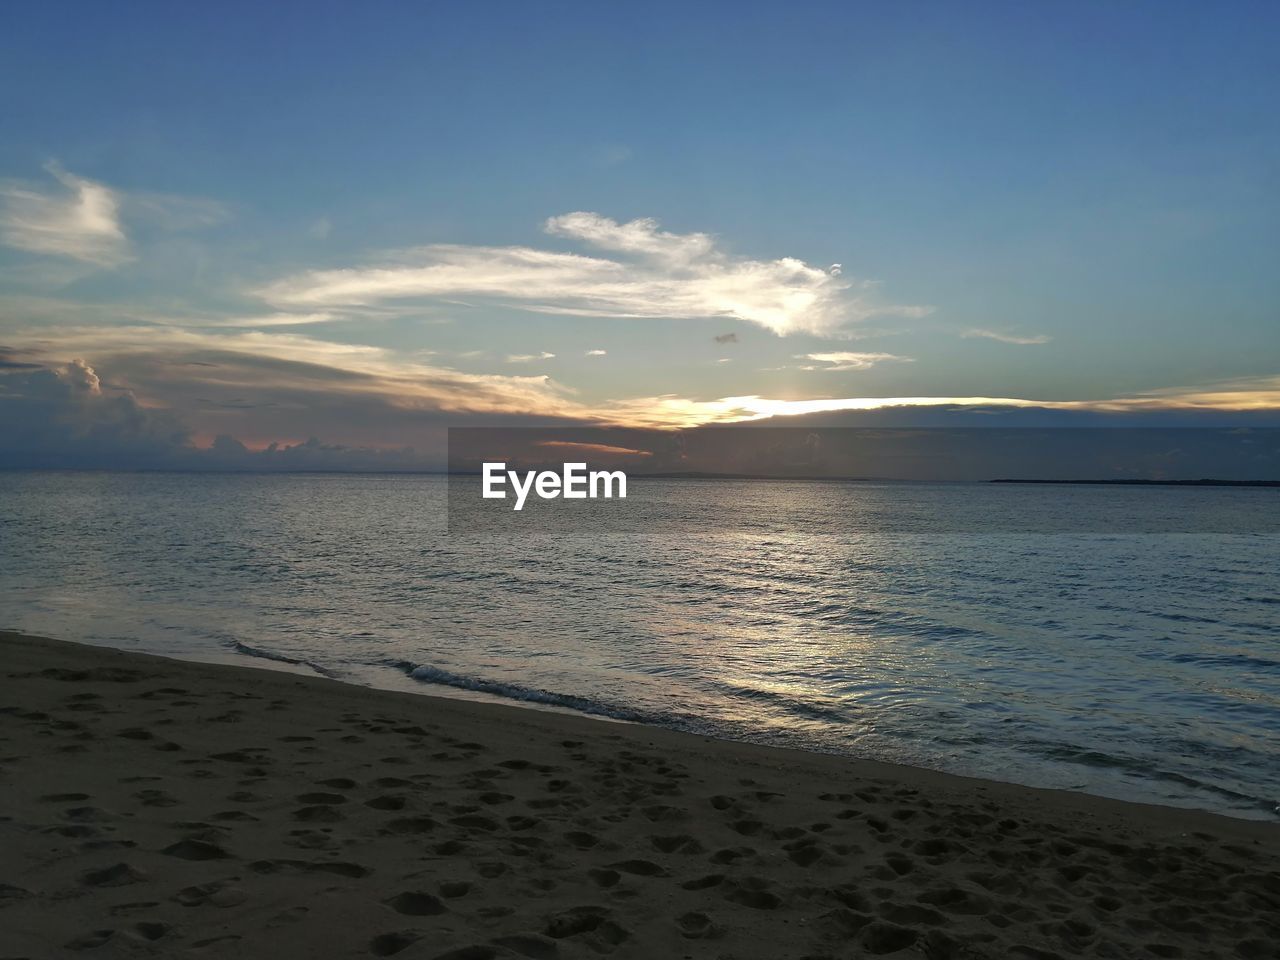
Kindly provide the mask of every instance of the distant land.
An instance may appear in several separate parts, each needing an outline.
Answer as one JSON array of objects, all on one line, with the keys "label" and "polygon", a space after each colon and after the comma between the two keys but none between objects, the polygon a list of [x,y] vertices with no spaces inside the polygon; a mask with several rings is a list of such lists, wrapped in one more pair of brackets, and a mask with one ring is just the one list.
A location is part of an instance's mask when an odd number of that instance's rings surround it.
[{"label": "distant land", "polygon": [[676,479],[699,480],[749,480],[794,481],[861,482],[895,482],[894,478],[868,477],[852,477],[825,475],[785,475],[688,471],[628,473],[628,479]]},{"label": "distant land", "polygon": [[1001,478],[988,481],[992,483],[1021,484],[1107,485],[1154,486],[1225,487],[1280,487],[1280,480],[1232,480],[1207,478],[1188,480],[1130,479],[1021,479]]},{"label": "distant land", "polygon": [[[853,483],[922,483],[945,482],[982,482],[1000,484],[1031,484],[1211,487],[1251,487],[1274,488],[1280,487],[1280,480],[1235,480],[1210,478],[1170,480],[1144,478],[1136,479],[1041,479],[999,478],[982,481],[942,481],[887,477],[816,475],[757,474],[749,473],[688,471],[627,472],[628,480],[662,479],[719,481],[730,480]],[[482,473],[472,470],[455,470],[445,472],[452,477],[479,477]]]}]

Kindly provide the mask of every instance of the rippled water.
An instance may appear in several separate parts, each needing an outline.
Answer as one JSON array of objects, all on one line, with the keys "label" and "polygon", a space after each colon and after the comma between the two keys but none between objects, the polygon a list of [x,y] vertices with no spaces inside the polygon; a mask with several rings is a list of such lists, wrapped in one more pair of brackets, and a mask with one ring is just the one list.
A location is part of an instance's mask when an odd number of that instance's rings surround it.
[{"label": "rippled water", "polygon": [[[1280,790],[1280,535],[1107,533],[1013,533],[933,532],[920,516],[949,517],[975,504],[1004,519],[1090,511],[1125,531],[1148,514],[1175,515],[1193,505],[1229,514],[1280,507],[1277,490],[1152,489],[679,481],[633,482],[625,509],[653,521],[621,532],[587,518],[551,534],[479,535],[444,519],[445,481],[439,477],[68,474],[0,474],[0,625],[31,632],[203,659],[251,656],[373,685],[524,701],[732,737],[903,762],[956,772],[1257,817],[1275,816]],[[902,529],[859,519],[896,513],[916,518]]]}]

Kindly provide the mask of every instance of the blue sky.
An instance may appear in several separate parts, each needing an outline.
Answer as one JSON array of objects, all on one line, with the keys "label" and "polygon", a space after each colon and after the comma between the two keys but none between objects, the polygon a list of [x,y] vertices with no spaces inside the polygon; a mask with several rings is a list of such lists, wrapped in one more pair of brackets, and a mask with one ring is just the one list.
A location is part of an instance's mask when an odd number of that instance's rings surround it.
[{"label": "blue sky", "polygon": [[377,447],[414,443],[423,425],[507,413],[680,424],[807,410],[888,398],[984,398],[1129,410],[1157,406],[1280,407],[1280,186],[1275,4],[1154,3],[636,4],[47,4],[6,7],[0,43],[0,343],[9,359],[2,398],[54,395],[124,397],[199,445],[224,432],[255,446],[309,437]]}]

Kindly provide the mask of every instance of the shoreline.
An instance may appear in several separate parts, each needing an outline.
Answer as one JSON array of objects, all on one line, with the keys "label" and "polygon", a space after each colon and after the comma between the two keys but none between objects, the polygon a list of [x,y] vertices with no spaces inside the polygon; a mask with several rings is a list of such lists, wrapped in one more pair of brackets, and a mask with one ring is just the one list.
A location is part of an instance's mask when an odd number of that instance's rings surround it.
[{"label": "shoreline", "polygon": [[818,956],[862,952],[937,957],[1026,956],[1264,956],[1280,926],[1280,824],[978,779],[888,763],[731,741],[529,706],[367,687],[290,671],[188,661],[0,631],[3,742],[0,778],[10,802],[1,826],[0,922],[18,932],[17,949],[47,956],[49,946],[79,943],[88,955],[233,955],[240,950],[283,955],[457,957]]},{"label": "shoreline", "polygon": [[1250,822],[1280,825],[1280,804],[1242,808],[1231,813],[1202,806],[1148,800],[1070,787],[1044,786],[1013,779],[1003,780],[991,776],[879,759],[863,755],[779,744],[743,736],[728,736],[711,731],[670,725],[639,715],[626,715],[599,708],[578,708],[565,701],[575,697],[533,688],[522,688],[547,697],[527,697],[494,692],[484,687],[504,685],[484,682],[474,685],[453,684],[445,680],[425,680],[386,665],[344,677],[310,662],[267,652],[241,642],[218,651],[155,652],[143,650],[124,650],[106,643],[48,638],[15,630],[0,629],[0,636],[11,634],[102,649],[117,650],[181,662],[247,668],[320,679],[364,689],[550,713],[666,731],[726,743],[736,743],[855,762],[879,763],[893,769],[916,770],[959,778],[1077,795],[1164,809],[1186,810]]}]

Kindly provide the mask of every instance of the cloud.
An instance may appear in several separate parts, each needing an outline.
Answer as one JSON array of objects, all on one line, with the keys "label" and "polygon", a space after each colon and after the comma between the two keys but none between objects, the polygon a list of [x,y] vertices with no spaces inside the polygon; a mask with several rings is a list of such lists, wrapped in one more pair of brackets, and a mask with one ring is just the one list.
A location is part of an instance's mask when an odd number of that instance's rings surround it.
[{"label": "cloud", "polygon": [[731,332],[725,334],[717,335],[712,338],[714,342],[721,345],[733,343],[738,343],[739,339],[736,333]]},{"label": "cloud", "polygon": [[[188,469],[352,469],[391,470],[437,468],[448,425],[584,425],[671,428],[767,421],[771,418],[835,416],[840,423],[904,426],[1011,425],[1027,424],[1156,426],[1280,424],[1280,375],[1094,401],[1049,401],[1002,397],[842,397],[796,400],[750,395],[705,399],[668,394],[589,404],[546,376],[471,375],[380,348],[315,340],[295,333],[121,326],[112,330],[72,328],[13,335],[0,351],[0,465],[7,467],[142,467]],[[323,424],[324,442],[311,436]]]},{"label": "cloud", "polygon": [[537,442],[535,446],[548,448],[559,449],[575,452],[611,456],[652,457],[652,451],[597,443],[551,440]]},{"label": "cloud", "polygon": [[869,369],[878,363],[890,361],[903,362],[913,362],[913,358],[899,356],[886,353],[841,351],[837,352],[813,353],[797,355],[797,359],[813,361],[810,365],[800,366],[801,370],[832,372],[862,370]]},{"label": "cloud", "polygon": [[640,255],[670,262],[682,264],[706,258],[714,252],[714,239],[706,233],[677,234],[661,231],[656,220],[646,217],[622,224],[592,212],[575,212],[550,218],[544,223],[544,231],[550,235],[573,238],[602,249]]},{"label": "cloud", "polygon": [[45,168],[57,182],[56,188],[44,189],[13,183],[0,184],[0,237],[6,245],[31,252],[61,256],[105,267],[116,266],[131,259],[129,244],[120,221],[120,197],[116,192],[102,184],[70,174],[54,163]]},{"label": "cloud", "polygon": [[158,402],[161,397],[170,405],[193,407],[198,397],[218,404],[250,399],[255,406],[287,402],[294,410],[295,429],[307,436],[323,418],[309,420],[307,414],[322,407],[337,409],[344,404],[365,404],[382,408],[464,414],[495,414],[578,415],[581,409],[572,399],[572,391],[547,377],[467,373],[424,361],[428,353],[409,354],[366,345],[340,343],[277,331],[201,330],[180,327],[120,326],[111,328],[61,327],[54,338],[41,328],[9,334],[11,357],[52,367],[65,362],[67,356],[93,356],[95,367],[110,369],[115,378]]},{"label": "cloud", "polygon": [[311,271],[281,279],[255,292],[280,308],[313,310],[382,303],[391,300],[437,300],[460,297],[487,300],[527,311],[566,315],[629,318],[731,318],[754,323],[781,335],[800,332],[827,333],[875,315],[920,316],[930,308],[880,303],[871,297],[874,285],[856,282],[788,256],[770,261],[734,257],[720,250],[709,233],[678,234],[662,231],[651,218],[620,223],[595,213],[577,212],[548,219],[545,232],[616,254],[611,258],[522,246],[496,247],[437,244],[387,255],[374,264],[352,268]]},{"label": "cloud", "polygon": [[554,359],[556,354],[544,351],[536,354],[517,354],[509,355],[505,358],[508,363],[526,363],[544,360]]},{"label": "cloud", "polygon": [[985,338],[1009,344],[1022,345],[1038,345],[1050,342],[1052,338],[1047,335],[1020,335],[980,328],[974,328],[964,332],[960,335],[965,338]]},{"label": "cloud", "polygon": [[[14,181],[0,182],[0,241],[13,248],[39,254],[61,257],[98,267],[115,268],[136,259],[126,227],[126,221],[146,232],[148,228],[168,233],[199,229],[223,222],[231,215],[225,205],[209,199],[154,193],[126,193],[69,172],[54,162],[45,166],[55,183],[40,185]],[[66,283],[77,277],[73,274],[64,276]],[[57,275],[51,275],[52,283],[58,284]]]},{"label": "cloud", "polygon": [[296,442],[270,443],[255,451],[229,434],[219,434],[208,444],[198,444],[193,432],[170,411],[149,409],[129,391],[107,387],[92,367],[80,359],[61,365],[16,371],[0,370],[0,465],[9,468],[117,468],[251,470],[398,470],[443,467],[443,457],[422,454],[409,447],[375,448],[322,442],[314,438]]},{"label": "cloud", "polygon": [[898,425],[955,425],[959,416],[982,415],[1020,411],[1050,412],[1066,417],[1093,418],[1090,422],[1118,422],[1127,415],[1134,425],[1158,423],[1183,426],[1199,424],[1201,416],[1214,416],[1218,423],[1260,415],[1253,423],[1280,424],[1280,375],[1240,379],[1196,387],[1169,388],[1118,398],[1082,401],[1039,400],[1023,398],[967,396],[861,397],[798,399],[777,399],[751,395],[701,400],[671,394],[633,398],[608,404],[596,410],[599,420],[616,425],[665,428],[750,422],[771,418],[836,413],[894,412],[899,415]]},{"label": "cloud", "polygon": [[607,351],[603,349],[590,349],[585,352],[585,356],[592,357],[604,356],[607,355]]},{"label": "cloud", "polygon": [[105,391],[95,369],[80,359],[54,367],[25,364],[20,368],[0,372],[0,459],[6,466],[82,466],[102,458],[111,462],[150,462],[184,446],[190,437],[185,427],[167,413],[144,408],[129,391]]},{"label": "cloud", "polygon": [[246,328],[254,328],[305,325],[334,322],[346,318],[330,312],[314,312],[303,314],[279,313],[267,315],[222,318],[214,320],[195,321],[195,325]]}]

